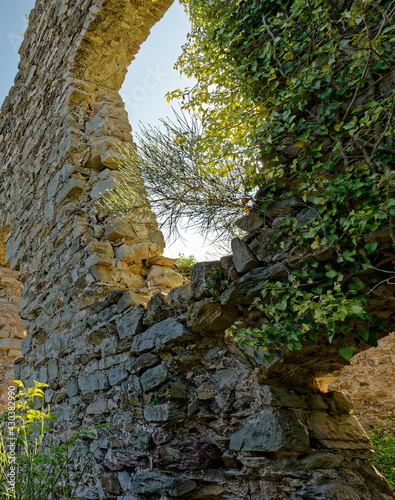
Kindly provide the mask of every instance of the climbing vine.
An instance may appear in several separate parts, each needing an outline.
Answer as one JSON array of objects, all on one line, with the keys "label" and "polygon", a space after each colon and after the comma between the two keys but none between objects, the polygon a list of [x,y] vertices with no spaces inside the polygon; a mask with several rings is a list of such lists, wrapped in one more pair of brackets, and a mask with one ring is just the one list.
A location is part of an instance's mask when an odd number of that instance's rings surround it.
[{"label": "climbing vine", "polygon": [[[391,1],[355,0],[272,0],[266,1],[224,0],[182,0],[194,26],[177,65],[182,72],[198,80],[192,89],[174,91],[169,98],[183,98],[183,109],[192,111],[202,122],[202,132],[196,145],[202,177],[209,174],[226,175],[224,164],[243,169],[243,189],[252,196],[247,208],[264,215],[270,203],[293,196],[315,211],[315,217],[302,229],[296,217],[284,216],[276,242],[285,249],[290,241],[314,252],[328,247],[334,251],[332,265],[304,265],[303,270],[290,274],[289,282],[266,285],[255,305],[262,311],[268,320],[261,328],[242,328],[235,324],[238,342],[267,346],[285,346],[292,351],[301,349],[303,344],[317,341],[318,335],[324,333],[328,342],[347,337],[350,327],[360,320],[359,337],[373,345],[377,342],[373,333],[386,325],[384,321],[365,312],[366,297],[382,282],[393,284],[395,255],[387,244],[387,255],[379,254],[375,230],[385,227],[394,243],[395,185],[394,105],[395,101],[395,3]],[[349,359],[356,348],[346,342],[337,346],[339,354]],[[178,139],[181,145],[184,138],[181,133]]]}]

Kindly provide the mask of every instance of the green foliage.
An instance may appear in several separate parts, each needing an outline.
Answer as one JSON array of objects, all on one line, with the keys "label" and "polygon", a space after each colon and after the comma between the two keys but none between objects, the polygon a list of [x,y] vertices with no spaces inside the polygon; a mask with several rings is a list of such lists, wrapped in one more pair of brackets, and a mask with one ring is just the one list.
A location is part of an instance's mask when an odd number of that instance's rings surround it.
[{"label": "green foliage", "polygon": [[[263,347],[267,359],[272,359],[275,350],[285,347],[292,352],[297,352],[305,346],[315,344],[319,338],[325,339],[327,344],[333,344],[335,337],[337,342],[343,341],[335,347],[339,355],[349,361],[361,339],[370,345],[377,345],[376,335],[388,323],[376,315],[368,315],[365,311],[364,304],[367,298],[360,293],[361,285],[365,289],[365,284],[356,280],[342,291],[343,274],[335,272],[328,264],[323,269],[316,268],[317,263],[312,262],[312,268],[290,273],[286,282],[267,283],[259,296],[251,307],[263,312],[264,321],[261,327],[240,328],[240,321],[227,331],[228,335],[235,335],[236,343]],[[363,322],[365,329],[360,328],[359,320]]]},{"label": "green foliage", "polygon": [[371,462],[386,478],[394,489],[395,487],[395,419],[394,415],[388,415],[388,425],[378,427],[373,430],[367,431],[368,435],[372,442],[375,453],[375,455]]},{"label": "green foliage", "polygon": [[[80,472],[73,477],[69,471],[71,462],[82,449],[82,441],[95,438],[94,430],[103,426],[77,431],[63,444],[47,444],[46,434],[49,428],[44,425],[47,420],[54,421],[54,416],[50,412],[49,406],[45,409],[43,403],[37,403],[44,398],[43,388],[49,387],[45,384],[36,382],[34,387],[26,389],[21,381],[15,381],[19,388],[18,392],[15,396],[14,408],[8,410],[2,417],[3,432],[0,438],[0,496],[5,499],[26,500],[51,500],[57,498],[73,498],[89,460],[93,454],[89,457]],[[15,480],[11,484],[10,479]]]},{"label": "green foliage", "polygon": [[197,262],[196,258],[192,255],[186,257],[183,253],[179,253],[175,264],[178,270],[181,274],[185,276],[189,276],[190,272],[190,267],[195,264],[197,263]]},{"label": "green foliage", "polygon": [[230,281],[230,277],[226,274],[223,268],[220,265],[219,267],[211,271],[208,278],[208,290],[212,290],[214,293],[212,299],[214,302],[219,301],[220,295],[226,288]]},{"label": "green foliage", "polygon": [[[241,330],[237,338],[256,345],[286,345],[293,351],[318,332],[332,341],[335,333],[342,339],[345,333],[342,325],[359,318],[367,329],[373,320],[364,313],[364,299],[351,293],[359,287],[367,293],[369,280],[362,279],[373,270],[382,273],[384,283],[394,277],[393,267],[383,267],[375,252],[378,245],[369,234],[387,224],[394,243],[395,187],[394,108],[395,83],[394,78],[395,60],[394,5],[391,1],[353,0],[339,4],[330,0],[270,0],[266,2],[238,0],[182,0],[192,22],[192,30],[177,67],[186,75],[197,79],[197,84],[191,89],[173,91],[168,98],[183,98],[183,110],[189,110],[202,121],[202,129],[195,146],[202,174],[211,173],[224,174],[224,165],[243,170],[242,181],[246,195],[259,187],[260,206],[249,206],[262,214],[274,200],[295,196],[315,210],[317,217],[308,227],[300,228],[296,220],[287,216],[276,244],[283,247],[290,238],[300,246],[314,250],[330,245],[335,251],[334,266],[325,270],[332,282],[321,286],[322,292],[281,284],[270,291],[271,305],[261,305],[272,323],[260,329]],[[355,347],[347,344],[338,347],[338,353],[349,360]],[[302,325],[298,319],[300,314],[307,320]],[[315,271],[311,271],[308,278],[313,281]],[[282,311],[277,308],[286,303],[288,307]],[[364,329],[364,336],[374,342]]]}]

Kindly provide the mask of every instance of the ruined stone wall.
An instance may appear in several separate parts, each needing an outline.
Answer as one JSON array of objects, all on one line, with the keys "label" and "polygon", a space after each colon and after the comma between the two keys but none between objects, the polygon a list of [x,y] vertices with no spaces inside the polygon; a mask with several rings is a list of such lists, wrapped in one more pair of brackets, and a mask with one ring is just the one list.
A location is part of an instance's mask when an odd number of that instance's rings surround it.
[{"label": "ruined stone wall", "polygon": [[[277,253],[270,245],[273,228],[258,221],[245,240],[235,240],[233,254],[220,262],[231,272],[234,280],[216,303],[209,288],[210,274],[220,263],[198,263],[191,272],[191,285],[182,285],[182,278],[171,266],[173,261],[162,256],[164,242],[153,215],[132,214],[128,219],[118,219],[100,206],[100,199],[117,177],[118,143],[131,143],[130,126],[118,91],[129,63],[152,27],[172,1],[138,0],[37,0],[21,50],[20,71],[2,109],[0,133],[1,216],[9,230],[5,261],[18,272],[23,288],[19,311],[28,335],[22,342],[23,359],[17,361],[15,375],[31,387],[35,379],[49,384],[45,398],[57,417],[52,429],[53,438],[70,434],[86,425],[112,423],[112,429],[99,429],[94,440],[83,447],[95,452],[76,496],[113,499],[125,493],[129,499],[295,499],[317,498],[384,499],[395,498],[389,486],[369,464],[370,444],[360,425],[352,415],[350,399],[337,392],[321,392],[314,379],[340,370],[346,362],[322,343],[297,355],[283,354],[266,366],[224,337],[224,331],[237,317],[247,322],[260,320],[249,315],[249,305],[267,281],[285,278],[288,266],[307,256]],[[393,302],[387,299],[387,312],[392,318]],[[76,457],[75,470],[81,470],[82,458]],[[319,249],[328,258],[328,249]]]}]

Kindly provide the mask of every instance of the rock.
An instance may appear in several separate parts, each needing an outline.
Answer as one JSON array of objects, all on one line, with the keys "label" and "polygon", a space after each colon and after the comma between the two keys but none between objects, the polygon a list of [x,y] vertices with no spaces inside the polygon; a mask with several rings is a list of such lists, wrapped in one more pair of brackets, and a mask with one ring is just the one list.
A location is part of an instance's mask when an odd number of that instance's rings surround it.
[{"label": "rock", "polygon": [[166,368],[161,364],[144,372],[140,379],[143,387],[144,392],[149,392],[155,390],[169,380],[169,374]]},{"label": "rock", "polygon": [[160,363],[160,359],[154,354],[152,353],[147,353],[140,355],[136,360],[134,367],[135,372],[139,375],[145,371],[145,370],[154,366],[155,366]]},{"label": "rock", "polygon": [[122,491],[121,488],[120,484],[117,477],[115,475],[108,473],[101,475],[101,482],[103,487],[108,493],[116,495],[120,495]]},{"label": "rock", "polygon": [[144,453],[139,451],[134,450],[131,448],[124,448],[126,449],[114,450],[110,449],[107,453],[105,460],[103,464],[108,470],[115,472],[136,467],[136,466],[141,467],[147,466],[149,462],[148,456]]},{"label": "rock", "polygon": [[186,326],[172,318],[169,318],[154,325],[144,332],[133,336],[132,343],[130,350],[132,354],[142,354],[151,350],[155,347],[161,344],[168,346],[174,346],[194,339],[194,335]]},{"label": "rock", "polygon": [[141,304],[134,307],[127,311],[124,315],[117,319],[116,324],[119,337],[122,340],[131,338],[135,335],[141,332],[143,328],[143,317],[146,311],[146,310]]},{"label": "rock", "polygon": [[298,223],[297,226],[299,228],[308,227],[315,218],[316,220],[319,215],[316,209],[315,209],[308,207],[303,210],[296,215],[296,219]]},{"label": "rock", "polygon": [[93,403],[89,404],[86,410],[86,413],[92,415],[100,415],[106,413],[108,413],[107,401],[103,400],[100,400]]},{"label": "rock", "polygon": [[303,207],[305,205],[295,196],[282,200],[273,202],[266,208],[265,212],[269,217],[273,218],[287,215],[288,214]]},{"label": "rock", "polygon": [[236,221],[235,224],[238,227],[242,230],[247,232],[248,233],[252,232],[260,227],[265,223],[265,219],[262,217],[257,215],[257,214],[253,212],[249,214],[244,216]]},{"label": "rock", "polygon": [[371,449],[371,444],[361,425],[355,417],[350,415],[331,416],[323,412],[312,412],[310,419],[311,432],[311,436],[319,441],[324,447],[331,449],[337,449],[366,450]]},{"label": "rock", "polygon": [[118,313],[122,313],[127,308],[132,306],[136,306],[140,304],[145,304],[149,301],[148,297],[143,296],[139,294],[132,292],[128,291],[130,292],[125,293],[118,302],[117,305],[117,311]]},{"label": "rock", "polygon": [[167,476],[155,471],[143,471],[136,473],[133,479],[133,486],[132,491],[138,494],[146,495],[159,494],[163,495],[165,494],[176,497],[182,496],[190,492],[196,488],[196,483],[191,480],[178,477]]},{"label": "rock", "polygon": [[246,423],[242,428],[231,435],[230,444],[230,449],[236,451],[263,452],[280,452],[305,453],[310,449],[308,432],[305,427],[301,424],[297,415],[294,410],[282,409],[264,408],[259,416],[254,420]]},{"label": "rock", "polygon": [[159,469],[180,470],[214,469],[223,466],[222,455],[221,451],[215,444],[208,442],[203,442],[185,441],[158,448],[153,456],[153,462]]},{"label": "rock", "polygon": [[187,314],[187,326],[192,332],[199,333],[205,333],[228,329],[235,321],[239,315],[239,309],[232,307],[227,307],[223,308],[218,302],[213,302],[206,299],[192,304],[188,309]]},{"label": "rock", "polygon": [[221,305],[250,305],[255,297],[258,297],[263,287],[268,281],[272,281],[280,279],[288,275],[287,268],[282,264],[280,263],[275,265],[263,268],[258,268],[251,271],[229,285],[227,289],[221,294],[220,299]]},{"label": "rock", "polygon": [[220,260],[220,265],[222,268],[225,274],[226,276],[232,267],[234,267],[233,260],[233,255],[228,255],[224,257],[221,257]]},{"label": "rock", "polygon": [[249,456],[247,457],[239,457],[239,461],[244,465],[247,467],[260,469],[273,465],[273,460],[271,460],[265,457],[253,457]]},{"label": "rock", "polygon": [[118,480],[123,491],[130,491],[132,488],[132,483],[130,475],[127,471],[122,471],[117,474]]},{"label": "rock", "polygon": [[191,293],[192,297],[199,299],[212,296],[214,291],[208,289],[212,281],[212,274],[220,268],[220,261],[214,261],[212,262],[203,262],[192,265],[190,269],[190,285]]},{"label": "rock", "polygon": [[307,469],[324,469],[339,468],[343,464],[344,460],[344,456],[340,454],[328,453],[317,453],[313,454],[310,454],[300,460],[300,467]]},{"label": "rock", "polygon": [[141,265],[143,261],[147,260],[149,255],[149,244],[150,243],[146,242],[129,245],[123,244],[115,249],[115,257],[129,264],[137,264]]},{"label": "rock", "polygon": [[288,251],[292,245],[292,240],[289,240],[286,244],[284,248],[281,248],[279,244],[274,241],[274,237],[278,234],[278,230],[274,229],[264,229],[256,235],[250,244],[250,249],[259,261],[266,263],[270,263],[284,260],[287,256]]},{"label": "rock", "polygon": [[69,397],[73,397],[79,394],[80,390],[78,386],[77,380],[73,379],[72,379],[68,381],[66,385],[66,390],[67,394]]},{"label": "rock", "polygon": [[169,268],[153,265],[150,270],[147,277],[147,282],[153,287],[165,287],[171,289],[179,286],[183,284],[183,279],[181,274],[176,271]]},{"label": "rock", "polygon": [[244,274],[258,266],[259,264],[257,260],[253,254],[244,241],[238,238],[234,238],[231,243],[233,254],[233,262],[235,266],[237,272]]},{"label": "rock", "polygon": [[86,375],[81,375],[78,379],[78,386],[81,391],[91,392],[100,390],[109,389],[109,385],[108,382],[107,377],[104,373],[98,372],[97,373]]},{"label": "rock", "polygon": [[162,256],[153,256],[155,257],[150,257],[147,262],[149,267],[150,266],[156,265],[161,266],[166,266],[170,267],[176,264],[177,259],[170,258]]},{"label": "rock", "polygon": [[227,369],[220,370],[216,372],[213,376],[214,379],[217,383],[219,388],[222,389],[227,388],[235,375],[235,370],[232,368],[225,368]]},{"label": "rock", "polygon": [[168,403],[158,405],[148,406],[144,409],[144,418],[149,422],[167,422],[181,419],[185,417],[185,413],[183,410],[179,409]]},{"label": "rock", "polygon": [[48,376],[50,381],[57,378],[59,375],[59,363],[57,359],[50,359],[48,362]]},{"label": "rock", "polygon": [[329,393],[332,397],[332,401],[336,410],[340,413],[348,414],[353,410],[354,406],[352,401],[348,395],[342,392],[337,391],[333,391]]},{"label": "rock", "polygon": [[347,486],[338,482],[329,482],[319,485],[307,485],[303,487],[295,492],[295,498],[306,499],[329,500],[338,500],[342,499],[353,500],[361,500],[361,497],[357,491],[352,487]]},{"label": "rock", "polygon": [[162,293],[157,293],[150,299],[147,305],[147,309],[142,322],[146,325],[152,325],[166,319],[170,317],[170,313],[171,309]]},{"label": "rock", "polygon": [[8,338],[4,338],[0,339],[0,351],[7,351],[11,349],[19,350],[20,352],[21,348],[21,342],[23,342],[19,339],[13,338],[14,339]]},{"label": "rock", "polygon": [[276,407],[301,408],[307,408],[308,406],[303,395],[296,394],[283,387],[278,387],[266,385],[262,386],[263,396],[263,404],[266,405]]},{"label": "rock", "polygon": [[172,289],[168,294],[168,303],[170,307],[176,311],[180,311],[187,308],[191,301],[191,290],[189,284],[185,284]]},{"label": "rock", "polygon": [[122,237],[133,238],[136,236],[132,226],[131,222],[126,219],[111,218],[105,226],[104,238],[110,241],[113,241]]},{"label": "rock", "polygon": [[295,246],[291,254],[286,257],[286,262],[289,266],[293,268],[298,267],[304,262],[314,259],[319,262],[324,262],[332,260],[334,256],[334,249],[328,244],[324,244],[326,245],[321,245],[314,249],[312,249],[310,245]]},{"label": "rock", "polygon": [[220,499],[223,498],[223,495],[226,491],[225,487],[217,484],[205,484],[200,486],[195,490],[189,494],[189,500],[212,500],[217,497]]},{"label": "rock", "polygon": [[68,198],[77,198],[82,192],[86,184],[84,180],[74,177],[68,180],[63,187],[59,192],[56,198],[56,202],[60,204]]},{"label": "rock", "polygon": [[154,443],[151,435],[141,431],[140,432],[136,432],[131,434],[129,440],[130,443],[132,447],[144,450],[149,450],[153,448],[154,447]]},{"label": "rock", "polygon": [[109,372],[108,376],[108,380],[111,386],[113,386],[117,385],[127,378],[129,375],[127,371],[126,370],[125,365],[117,365],[119,366],[112,367]]}]

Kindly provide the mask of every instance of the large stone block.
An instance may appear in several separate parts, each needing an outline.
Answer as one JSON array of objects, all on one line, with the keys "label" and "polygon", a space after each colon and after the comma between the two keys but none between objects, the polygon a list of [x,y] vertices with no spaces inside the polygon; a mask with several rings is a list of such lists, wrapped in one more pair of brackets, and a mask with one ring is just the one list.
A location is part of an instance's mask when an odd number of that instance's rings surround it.
[{"label": "large stone block", "polygon": [[132,354],[141,354],[149,351],[161,344],[168,346],[172,346],[195,339],[194,338],[194,334],[184,325],[172,318],[169,318],[154,325],[146,331],[136,335],[133,338],[130,350]]},{"label": "large stone block", "polygon": [[233,262],[237,272],[244,274],[250,271],[258,266],[259,264],[257,260],[253,254],[244,241],[238,238],[232,240],[231,244],[233,255]]},{"label": "large stone block", "polygon": [[169,374],[167,370],[162,364],[155,367],[144,372],[140,379],[143,387],[144,392],[149,392],[154,390],[158,388],[169,380]]},{"label": "large stone block", "polygon": [[98,372],[93,374],[85,375],[81,375],[78,379],[78,386],[81,391],[93,392],[96,391],[107,389],[109,388],[109,385],[107,377],[104,373]]},{"label": "large stone block", "polygon": [[312,437],[318,440],[324,447],[332,449],[336,449],[367,450],[371,449],[371,443],[365,432],[355,416],[347,415],[333,416],[323,412],[313,412],[310,418],[311,432]]},{"label": "large stone block", "polygon": [[166,494],[177,498],[190,492],[196,488],[196,483],[189,479],[170,477],[155,471],[141,471],[134,476],[133,481],[132,491],[138,494],[147,495],[157,494],[162,495]]},{"label": "large stone block", "polygon": [[153,265],[150,270],[147,279],[148,283],[153,287],[163,287],[171,289],[183,285],[183,279],[181,274],[176,271],[169,268]]},{"label": "large stone block", "polygon": [[161,422],[163,423],[176,420],[180,420],[185,416],[185,412],[181,409],[176,407],[169,403],[165,403],[163,404],[148,406],[144,409],[144,418],[149,422]]},{"label": "large stone block", "polygon": [[282,264],[280,263],[275,265],[267,267],[254,269],[229,285],[227,289],[221,294],[220,301],[221,305],[240,305],[238,304],[250,305],[255,297],[259,296],[263,286],[269,282],[285,277],[288,273],[287,268]]},{"label": "large stone block", "polygon": [[310,449],[309,440],[309,435],[306,429],[299,419],[294,410],[282,409],[265,408],[255,420],[246,423],[242,428],[231,435],[230,445],[230,449],[236,451],[259,452],[288,452],[300,454],[305,453]]},{"label": "large stone block", "polygon": [[127,311],[124,315],[117,319],[116,323],[119,337],[121,340],[128,339],[137,334],[141,332],[143,327],[143,317],[145,313],[145,309],[141,304],[136,307],[132,308]]},{"label": "large stone block", "polygon": [[220,265],[220,261],[214,261],[212,262],[201,262],[191,266],[190,271],[190,288],[192,297],[199,299],[205,298],[213,295],[213,291],[209,289],[210,285],[212,284],[213,280],[212,276],[215,271],[219,269]]},{"label": "large stone block", "polygon": [[204,333],[227,329],[233,324],[239,315],[239,310],[235,307],[227,307],[223,308],[218,302],[213,302],[206,299],[192,304],[188,309],[187,314],[187,324],[189,329],[193,332],[205,334]]}]

